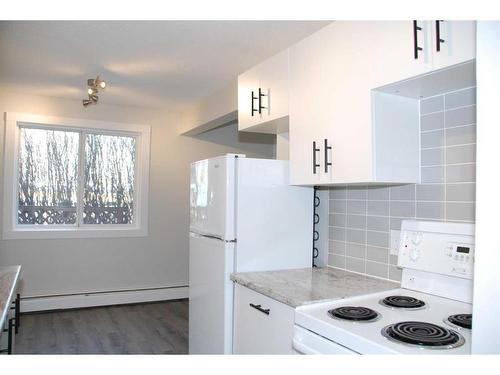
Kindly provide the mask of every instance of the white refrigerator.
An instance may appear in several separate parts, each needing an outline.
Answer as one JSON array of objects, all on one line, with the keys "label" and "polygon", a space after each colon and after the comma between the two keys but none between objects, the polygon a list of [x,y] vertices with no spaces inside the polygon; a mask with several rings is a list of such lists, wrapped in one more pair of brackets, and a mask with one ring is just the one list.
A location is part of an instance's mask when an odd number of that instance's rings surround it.
[{"label": "white refrigerator", "polygon": [[191,163],[190,204],[189,268],[189,354],[232,354],[233,314],[233,284],[229,277],[232,272],[258,271],[312,267],[313,190],[309,187],[289,186],[288,161],[246,158],[242,155],[230,154],[223,156]]}]

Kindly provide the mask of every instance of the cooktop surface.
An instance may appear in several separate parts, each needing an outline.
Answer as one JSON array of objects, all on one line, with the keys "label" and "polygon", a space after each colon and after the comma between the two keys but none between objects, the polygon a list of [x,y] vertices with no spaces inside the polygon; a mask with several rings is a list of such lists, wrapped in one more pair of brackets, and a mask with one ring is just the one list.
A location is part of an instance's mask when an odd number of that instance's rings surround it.
[{"label": "cooktop surface", "polygon": [[365,354],[386,353],[419,354],[470,354],[471,329],[467,328],[472,308],[471,304],[406,289],[396,289],[383,292],[299,307],[295,313],[295,324],[300,326],[359,353]]}]

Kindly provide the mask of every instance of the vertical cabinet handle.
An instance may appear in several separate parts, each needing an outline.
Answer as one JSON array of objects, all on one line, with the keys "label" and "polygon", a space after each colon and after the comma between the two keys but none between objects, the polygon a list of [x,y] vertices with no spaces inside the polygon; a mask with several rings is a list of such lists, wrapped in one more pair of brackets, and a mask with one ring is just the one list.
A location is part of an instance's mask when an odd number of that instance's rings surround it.
[{"label": "vertical cabinet handle", "polygon": [[332,150],[332,146],[328,146],[328,140],[326,139],[324,139],[324,151],[325,169],[325,173],[328,173],[328,167],[333,165],[332,164],[332,163],[328,161],[328,151],[331,150]]},{"label": "vertical cabinet handle", "polygon": [[414,59],[418,59],[418,52],[423,50],[421,46],[420,48],[418,45],[418,31],[422,31],[422,27],[418,26],[417,22],[415,19],[413,22],[413,27],[414,47]]},{"label": "vertical cabinet handle", "polygon": [[[255,100],[258,99],[254,94],[254,91],[251,91],[251,116],[253,117],[255,112],[260,112],[259,110],[255,108],[254,103]],[[260,104],[260,100],[259,98],[259,102]]]},{"label": "vertical cabinet handle", "polygon": [[439,52],[440,52],[441,48],[440,45],[445,42],[445,40],[441,38],[440,25],[441,22],[444,22],[441,20],[437,20],[435,21],[436,37],[436,51]]},{"label": "vertical cabinet handle", "polygon": [[13,352],[13,347],[14,323],[14,318],[10,318],[8,322],[8,343],[7,354],[12,354]]},{"label": "vertical cabinet handle", "polygon": [[263,93],[261,88],[259,88],[258,91],[258,103],[259,107],[258,110],[259,114],[262,114],[262,110],[265,109],[267,109],[267,107],[263,106],[262,103],[262,98],[267,96],[267,95]]},{"label": "vertical cabinet handle", "polygon": [[259,305],[252,304],[254,303],[249,303],[249,304],[252,308],[256,309],[261,312],[267,315],[271,314],[270,313],[270,309],[266,309],[262,308],[262,307],[259,303]]},{"label": "vertical cabinet handle", "polygon": [[20,295],[21,294],[17,293],[15,303],[15,333],[17,334],[19,330],[20,324]]},{"label": "vertical cabinet handle", "polygon": [[313,174],[316,174],[316,169],[321,166],[319,165],[321,164],[317,163],[317,152],[321,151],[320,150],[320,149],[316,147],[316,143],[317,142],[313,141],[313,150],[312,148],[313,156]]}]

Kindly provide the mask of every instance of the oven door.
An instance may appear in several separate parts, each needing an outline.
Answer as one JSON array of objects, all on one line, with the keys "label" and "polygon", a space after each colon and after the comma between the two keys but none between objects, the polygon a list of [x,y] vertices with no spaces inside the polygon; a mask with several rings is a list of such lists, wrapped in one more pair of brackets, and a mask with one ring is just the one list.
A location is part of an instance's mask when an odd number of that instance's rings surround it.
[{"label": "oven door", "polygon": [[299,326],[295,325],[294,328],[293,347],[295,354],[339,354],[343,355],[352,354],[360,354],[331,341],[319,335]]}]

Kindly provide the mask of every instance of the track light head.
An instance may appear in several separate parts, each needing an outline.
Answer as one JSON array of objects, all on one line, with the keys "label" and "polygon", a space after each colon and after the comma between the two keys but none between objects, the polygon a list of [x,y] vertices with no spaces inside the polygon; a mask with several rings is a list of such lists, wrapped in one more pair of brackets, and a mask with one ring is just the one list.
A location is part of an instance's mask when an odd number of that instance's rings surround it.
[{"label": "track light head", "polygon": [[83,105],[86,106],[93,103],[97,103],[98,101],[98,97],[97,95],[99,91],[99,89],[105,89],[106,87],[106,82],[102,80],[101,80],[99,76],[98,76],[94,79],[88,79],[87,82],[88,90],[87,88],[88,98],[83,100]]},{"label": "track light head", "polygon": [[87,86],[91,87],[104,89],[106,86],[106,82],[102,80],[101,80],[99,76],[98,76],[94,79],[88,79],[87,82]]}]

